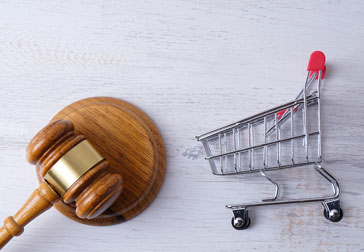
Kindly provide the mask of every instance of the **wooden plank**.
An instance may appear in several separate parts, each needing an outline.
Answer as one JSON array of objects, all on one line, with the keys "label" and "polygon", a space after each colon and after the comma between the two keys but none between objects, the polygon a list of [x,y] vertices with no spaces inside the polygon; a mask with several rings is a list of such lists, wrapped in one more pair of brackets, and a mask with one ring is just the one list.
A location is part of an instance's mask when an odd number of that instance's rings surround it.
[{"label": "wooden plank", "polygon": [[[28,2],[15,0],[0,3],[0,114],[0,161],[2,165],[0,178],[1,220],[14,213],[22,204],[37,185],[35,170],[25,162],[25,147],[35,133],[40,129],[63,107],[81,98],[104,95],[117,97],[132,102],[151,116],[160,130],[167,148],[167,172],[165,182],[158,196],[145,213],[126,223],[109,227],[89,227],[69,220],[55,210],[51,210],[29,225],[23,235],[9,244],[6,251],[22,251],[34,247],[38,251],[68,251],[81,248],[87,251],[114,251],[118,250],[143,251],[253,251],[290,251],[294,250],[315,251],[363,251],[364,220],[363,199],[363,129],[364,87],[362,83],[364,62],[363,2],[359,1],[263,1],[216,1],[203,3],[199,1],[96,1]],[[195,141],[194,136],[293,99],[302,87],[309,55],[313,50],[321,50],[327,55],[327,73],[322,94],[323,124],[323,155],[326,168],[338,178],[342,188],[342,205],[345,216],[341,223],[333,224],[323,218],[321,204],[311,204],[257,208],[251,211],[252,227],[242,232],[235,231],[230,224],[231,213],[224,208],[224,204],[255,201],[271,196],[271,185],[257,175],[218,177],[211,174],[200,144]],[[327,184],[308,169],[302,168],[270,175],[283,183],[285,197],[327,192]]]}]

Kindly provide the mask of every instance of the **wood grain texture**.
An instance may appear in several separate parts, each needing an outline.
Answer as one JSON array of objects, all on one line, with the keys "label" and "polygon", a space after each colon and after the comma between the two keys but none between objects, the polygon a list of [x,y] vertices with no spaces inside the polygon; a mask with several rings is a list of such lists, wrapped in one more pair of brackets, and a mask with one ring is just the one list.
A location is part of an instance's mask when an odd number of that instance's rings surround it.
[{"label": "wood grain texture", "polygon": [[[70,182],[68,187],[64,188],[64,191],[59,190],[59,182],[69,178],[60,176],[65,173],[64,167],[62,167],[63,173],[56,173],[51,180],[47,177],[57,163],[63,158],[83,144],[91,144],[79,130],[75,132],[74,123],[77,122],[77,116],[73,116],[74,121],[58,119],[55,119],[39,131],[32,139],[27,147],[27,161],[36,165],[38,180],[42,186],[45,181],[62,197],[64,204],[68,204],[74,211],[72,212],[73,216],[77,216],[78,222],[87,223],[92,219],[95,224],[102,225],[106,225],[102,218],[98,220],[93,218],[98,217],[114,203],[119,196],[122,190],[122,177],[120,173],[114,172],[108,168],[109,162],[102,157],[95,163],[90,163],[91,167],[86,167],[86,170],[82,170],[75,179]],[[73,155],[76,160],[75,163],[79,163],[78,159],[85,159],[89,153],[79,156],[81,154],[77,153]],[[67,165],[74,169],[73,164],[68,155]],[[75,107],[66,107],[63,111],[71,108],[73,114],[77,114]],[[108,145],[112,145],[113,140],[104,140]]]},{"label": "wood grain texture", "polygon": [[0,250],[9,242],[12,237],[21,235],[23,233],[25,225],[26,225],[41,214],[53,206],[53,204],[60,200],[59,196],[46,182],[42,182],[39,187],[39,188],[34,191],[26,202],[14,216],[15,217],[10,216],[5,219],[3,227],[0,227]]},{"label": "wood grain texture", "polygon": [[[133,105],[120,99],[108,97],[94,97],[77,101],[67,106],[55,115],[52,121],[65,120],[71,120],[75,127],[75,135],[84,135],[106,159],[109,164],[106,173],[117,174],[123,178],[123,191],[120,197],[107,200],[114,201],[112,206],[103,213],[104,208],[100,208],[102,215],[99,211],[95,211],[96,218],[85,219],[80,217],[78,208],[83,205],[87,209],[89,204],[100,198],[94,195],[111,193],[107,191],[103,193],[93,190],[88,193],[83,193],[76,200],[76,205],[59,202],[54,206],[67,216],[81,223],[93,225],[113,225],[131,219],[145,210],[157,195],[162,185],[166,168],[166,156],[164,143],[158,130],[152,120],[142,111]],[[102,173],[93,176],[95,187],[92,183],[90,189],[99,187],[107,189],[109,177],[105,176],[105,180],[99,182],[94,179],[98,176],[103,177]],[[76,193],[78,189],[72,189],[83,186],[76,183],[71,187],[71,192]],[[79,182],[88,183],[88,177]]]},{"label": "wood grain texture", "polygon": [[[129,101],[144,110],[156,123],[166,143],[168,164],[166,178],[160,194],[147,210],[137,217],[120,225],[105,227],[84,226],[72,221],[52,209],[27,226],[27,233],[15,242],[9,244],[5,251],[25,251],[36,245],[38,251],[121,251],[211,251],[360,251],[364,249],[364,199],[363,125],[364,99],[364,29],[363,2],[342,0],[302,1],[172,1],[149,0],[145,1],[82,1],[28,2],[14,0],[0,3],[0,114],[0,160],[1,164],[0,187],[0,198],[7,206],[0,208],[0,220],[16,211],[37,184],[34,171],[25,164],[25,149],[32,136],[61,108],[79,99],[95,96],[113,96]],[[250,202],[271,196],[272,186],[258,175],[218,177],[212,175],[200,144],[195,140],[194,136],[293,99],[301,89],[306,76],[308,57],[314,50],[321,50],[327,55],[327,71],[322,92],[324,166],[339,179],[342,191],[341,201],[345,216],[340,223],[334,224],[323,219],[320,203],[259,208],[250,212],[252,223],[247,232],[238,232],[230,226],[231,213],[223,207],[228,203]],[[318,177],[310,166],[270,174],[282,183],[283,197],[317,195],[330,189],[325,181]]]},{"label": "wood grain texture", "polygon": [[[59,201],[64,198],[64,203],[70,204],[74,211],[73,215],[77,215],[79,222],[88,223],[83,219],[93,219],[94,225],[106,225],[103,218],[95,219],[106,211],[113,204],[117,201],[122,189],[122,176],[118,173],[110,172],[108,168],[108,161],[102,158],[82,173],[72,182],[70,187],[66,188],[64,192],[60,192],[55,185],[53,181],[49,180],[45,174],[49,174],[53,170],[53,165],[73,151],[79,146],[84,143],[89,144],[88,141],[84,141],[85,137],[79,134],[74,134],[74,126],[72,122],[68,120],[54,120],[38,132],[32,139],[27,147],[27,159],[29,163],[36,164],[36,169],[40,185],[32,194],[16,214],[5,219],[3,227],[0,227],[0,250],[10,241],[13,236],[18,236],[22,234],[24,230],[24,226]],[[61,172],[54,180],[59,181],[63,180]],[[79,163],[79,159],[88,157],[75,155],[77,159],[75,163]],[[118,219],[113,217],[109,219],[115,220],[110,224],[116,224]],[[110,145],[114,140],[105,141]]]}]

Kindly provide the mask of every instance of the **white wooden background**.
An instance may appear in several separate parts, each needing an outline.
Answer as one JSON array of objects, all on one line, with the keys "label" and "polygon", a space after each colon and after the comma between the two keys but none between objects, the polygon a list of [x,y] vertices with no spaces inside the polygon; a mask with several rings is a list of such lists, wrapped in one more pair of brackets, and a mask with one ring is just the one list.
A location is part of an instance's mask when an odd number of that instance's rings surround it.
[{"label": "white wooden background", "polygon": [[[364,3],[360,1],[329,0],[283,1],[199,1],[195,0],[155,1],[95,1],[24,1],[0,1],[0,164],[0,219],[13,215],[37,186],[34,168],[25,161],[25,148],[30,139],[59,110],[78,99],[94,96],[112,96],[128,100],[143,109],[153,118],[160,129],[167,147],[168,165],[164,186],[154,203],[141,215],[126,223],[109,227],[92,227],[73,222],[53,209],[48,211],[26,227],[24,234],[7,245],[5,251],[271,251],[364,251],[364,163],[363,158],[364,124]],[[327,77],[324,84],[323,99],[323,152],[326,168],[338,178],[342,188],[341,201],[345,216],[340,223],[329,223],[322,215],[322,206],[318,203],[251,209],[252,225],[247,231],[236,231],[230,226],[231,213],[224,208],[225,204],[256,201],[271,194],[272,186],[258,175],[218,177],[212,175],[199,143],[195,141],[195,135],[291,100],[303,86],[309,54],[315,50],[322,50],[327,55]],[[283,183],[283,197],[318,195],[329,190],[328,184],[314,173],[310,166],[270,174]]]}]

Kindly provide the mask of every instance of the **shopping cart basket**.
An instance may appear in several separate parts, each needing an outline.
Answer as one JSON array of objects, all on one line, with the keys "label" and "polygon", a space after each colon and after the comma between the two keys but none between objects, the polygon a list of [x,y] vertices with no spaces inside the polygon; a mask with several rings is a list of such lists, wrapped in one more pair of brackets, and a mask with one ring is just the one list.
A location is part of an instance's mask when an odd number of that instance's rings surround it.
[{"label": "shopping cart basket", "polygon": [[[308,74],[303,88],[295,100],[204,134],[196,137],[203,145],[213,173],[217,175],[231,175],[253,173],[258,172],[275,186],[274,197],[267,199],[263,199],[262,202],[245,204],[233,204],[225,206],[233,212],[232,224],[234,228],[240,230],[248,228],[250,221],[248,214],[248,208],[280,204],[286,204],[312,202],[322,202],[324,209],[324,217],[330,221],[337,222],[341,220],[343,215],[339,200],[340,189],[337,180],[326,170],[322,167],[321,146],[321,114],[320,91],[326,70],[325,61],[325,56],[320,50],[311,54],[307,70]],[[265,172],[300,166],[311,164],[315,170],[330,182],[334,193],[328,196],[282,200],[277,199],[279,194],[279,184],[266,174]]]}]

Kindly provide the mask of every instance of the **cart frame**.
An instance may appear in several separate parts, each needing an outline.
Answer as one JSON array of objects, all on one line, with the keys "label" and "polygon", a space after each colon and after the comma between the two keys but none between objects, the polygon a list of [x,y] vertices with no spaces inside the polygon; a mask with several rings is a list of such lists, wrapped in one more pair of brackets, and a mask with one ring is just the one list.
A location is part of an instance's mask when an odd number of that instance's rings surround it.
[{"label": "cart frame", "polygon": [[[322,167],[321,110],[321,86],[326,71],[325,56],[321,51],[312,52],[308,65],[306,81],[303,88],[295,100],[209,132],[196,137],[203,145],[209,162],[214,175],[232,175],[252,173],[258,172],[275,186],[274,196],[256,203],[229,204],[225,207],[232,210],[233,216],[231,223],[235,229],[242,230],[248,228],[250,221],[248,214],[248,208],[282,204],[288,204],[314,202],[321,202],[324,208],[324,217],[333,222],[339,222],[344,215],[339,202],[340,189],[339,184],[335,177]],[[317,197],[277,200],[279,193],[279,184],[265,173],[271,171],[301,166],[312,164],[315,171],[329,181],[334,194]],[[309,123],[309,110],[312,105],[317,109],[315,130],[310,130]],[[254,140],[254,128],[262,124],[264,142],[256,144]],[[297,160],[294,142],[302,140],[304,151],[304,159]],[[282,147],[285,143],[290,145],[290,162],[282,163]],[[302,133],[295,132],[295,114],[299,114],[300,110],[302,114]],[[290,125],[290,136],[281,137],[281,126],[285,124]],[[241,131],[247,131],[248,146],[241,147]],[[269,153],[271,148],[275,149],[276,161],[268,161]],[[316,155],[312,155],[312,150],[308,147],[315,136]],[[261,155],[258,168],[254,152],[263,151],[263,155]],[[242,154],[248,161],[242,169]],[[317,80],[316,89],[312,92],[312,85]],[[268,120],[272,124],[268,128]],[[212,151],[214,144],[216,148]]]}]

